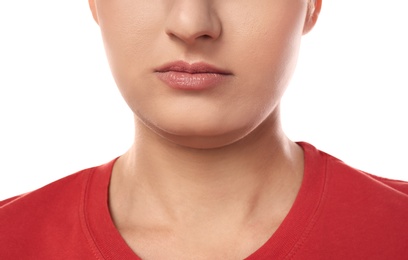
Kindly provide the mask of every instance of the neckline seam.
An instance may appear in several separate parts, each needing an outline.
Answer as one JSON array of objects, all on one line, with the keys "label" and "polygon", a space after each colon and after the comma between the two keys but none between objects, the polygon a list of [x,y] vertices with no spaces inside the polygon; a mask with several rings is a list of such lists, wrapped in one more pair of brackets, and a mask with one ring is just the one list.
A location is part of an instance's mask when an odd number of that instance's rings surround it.
[{"label": "neckline seam", "polygon": [[328,164],[329,162],[327,154],[322,153],[318,151],[324,158],[324,168],[322,169],[323,173],[323,184],[319,193],[319,199],[317,203],[316,207],[313,211],[307,225],[298,240],[293,246],[289,253],[285,257],[285,259],[293,259],[306,242],[313,229],[318,221],[325,204],[327,200],[328,184],[329,179],[328,176]]},{"label": "neckline seam", "polygon": [[80,212],[81,226],[89,246],[92,252],[96,259],[100,260],[104,260],[106,259],[103,254],[101,249],[100,249],[90,226],[88,212],[88,204],[91,182],[91,180],[95,172],[96,168],[97,167],[93,167],[89,173],[83,178],[86,178],[81,196],[80,208],[79,210]]}]

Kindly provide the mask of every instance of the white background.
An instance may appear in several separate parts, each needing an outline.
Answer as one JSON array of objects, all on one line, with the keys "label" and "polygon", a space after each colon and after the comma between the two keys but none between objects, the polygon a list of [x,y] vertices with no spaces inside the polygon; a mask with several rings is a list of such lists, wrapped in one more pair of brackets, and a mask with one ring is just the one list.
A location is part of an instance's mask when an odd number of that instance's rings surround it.
[{"label": "white background", "polygon": [[[11,1],[1,0],[0,5],[0,200],[15,195],[29,191],[81,169],[104,163],[123,153],[131,145],[133,134],[132,115],[122,100],[110,74],[97,27],[93,21],[86,0],[59,1],[55,0],[27,0]],[[315,30],[304,38],[298,68],[283,101],[283,117],[285,130],[292,139],[307,141],[357,168],[385,177],[408,180],[407,122],[408,102],[408,8],[405,0],[324,0],[323,10]]]}]

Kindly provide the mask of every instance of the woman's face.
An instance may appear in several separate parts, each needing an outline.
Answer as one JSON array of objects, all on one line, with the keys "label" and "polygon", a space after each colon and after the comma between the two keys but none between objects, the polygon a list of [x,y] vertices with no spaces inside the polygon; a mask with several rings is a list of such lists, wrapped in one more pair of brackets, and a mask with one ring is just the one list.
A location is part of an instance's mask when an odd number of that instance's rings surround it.
[{"label": "woman's face", "polygon": [[100,26],[111,70],[122,95],[136,116],[147,126],[157,134],[174,142],[193,147],[206,148],[222,146],[239,140],[264,123],[273,122],[278,118],[278,107],[280,100],[295,67],[301,37],[303,33],[308,9],[308,0],[134,0],[89,0],[95,18]]}]

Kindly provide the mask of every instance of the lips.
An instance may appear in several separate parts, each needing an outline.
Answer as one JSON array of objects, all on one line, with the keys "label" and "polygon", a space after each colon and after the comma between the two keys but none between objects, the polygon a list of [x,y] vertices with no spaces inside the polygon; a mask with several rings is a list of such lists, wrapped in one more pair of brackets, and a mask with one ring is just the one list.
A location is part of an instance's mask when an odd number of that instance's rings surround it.
[{"label": "lips", "polygon": [[182,90],[203,90],[216,87],[229,78],[233,74],[226,70],[220,69],[216,67],[206,63],[201,62],[197,63],[190,64],[181,60],[176,62],[169,63],[155,69],[156,76],[167,85],[172,88]]}]

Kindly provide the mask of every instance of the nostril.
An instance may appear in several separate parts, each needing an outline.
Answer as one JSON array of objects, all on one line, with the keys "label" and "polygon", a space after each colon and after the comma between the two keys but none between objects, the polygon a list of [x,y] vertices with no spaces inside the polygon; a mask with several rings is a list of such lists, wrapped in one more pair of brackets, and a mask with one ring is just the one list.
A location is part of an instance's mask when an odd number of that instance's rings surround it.
[{"label": "nostril", "polygon": [[212,39],[213,37],[207,34],[201,36],[198,38],[208,39]]}]

